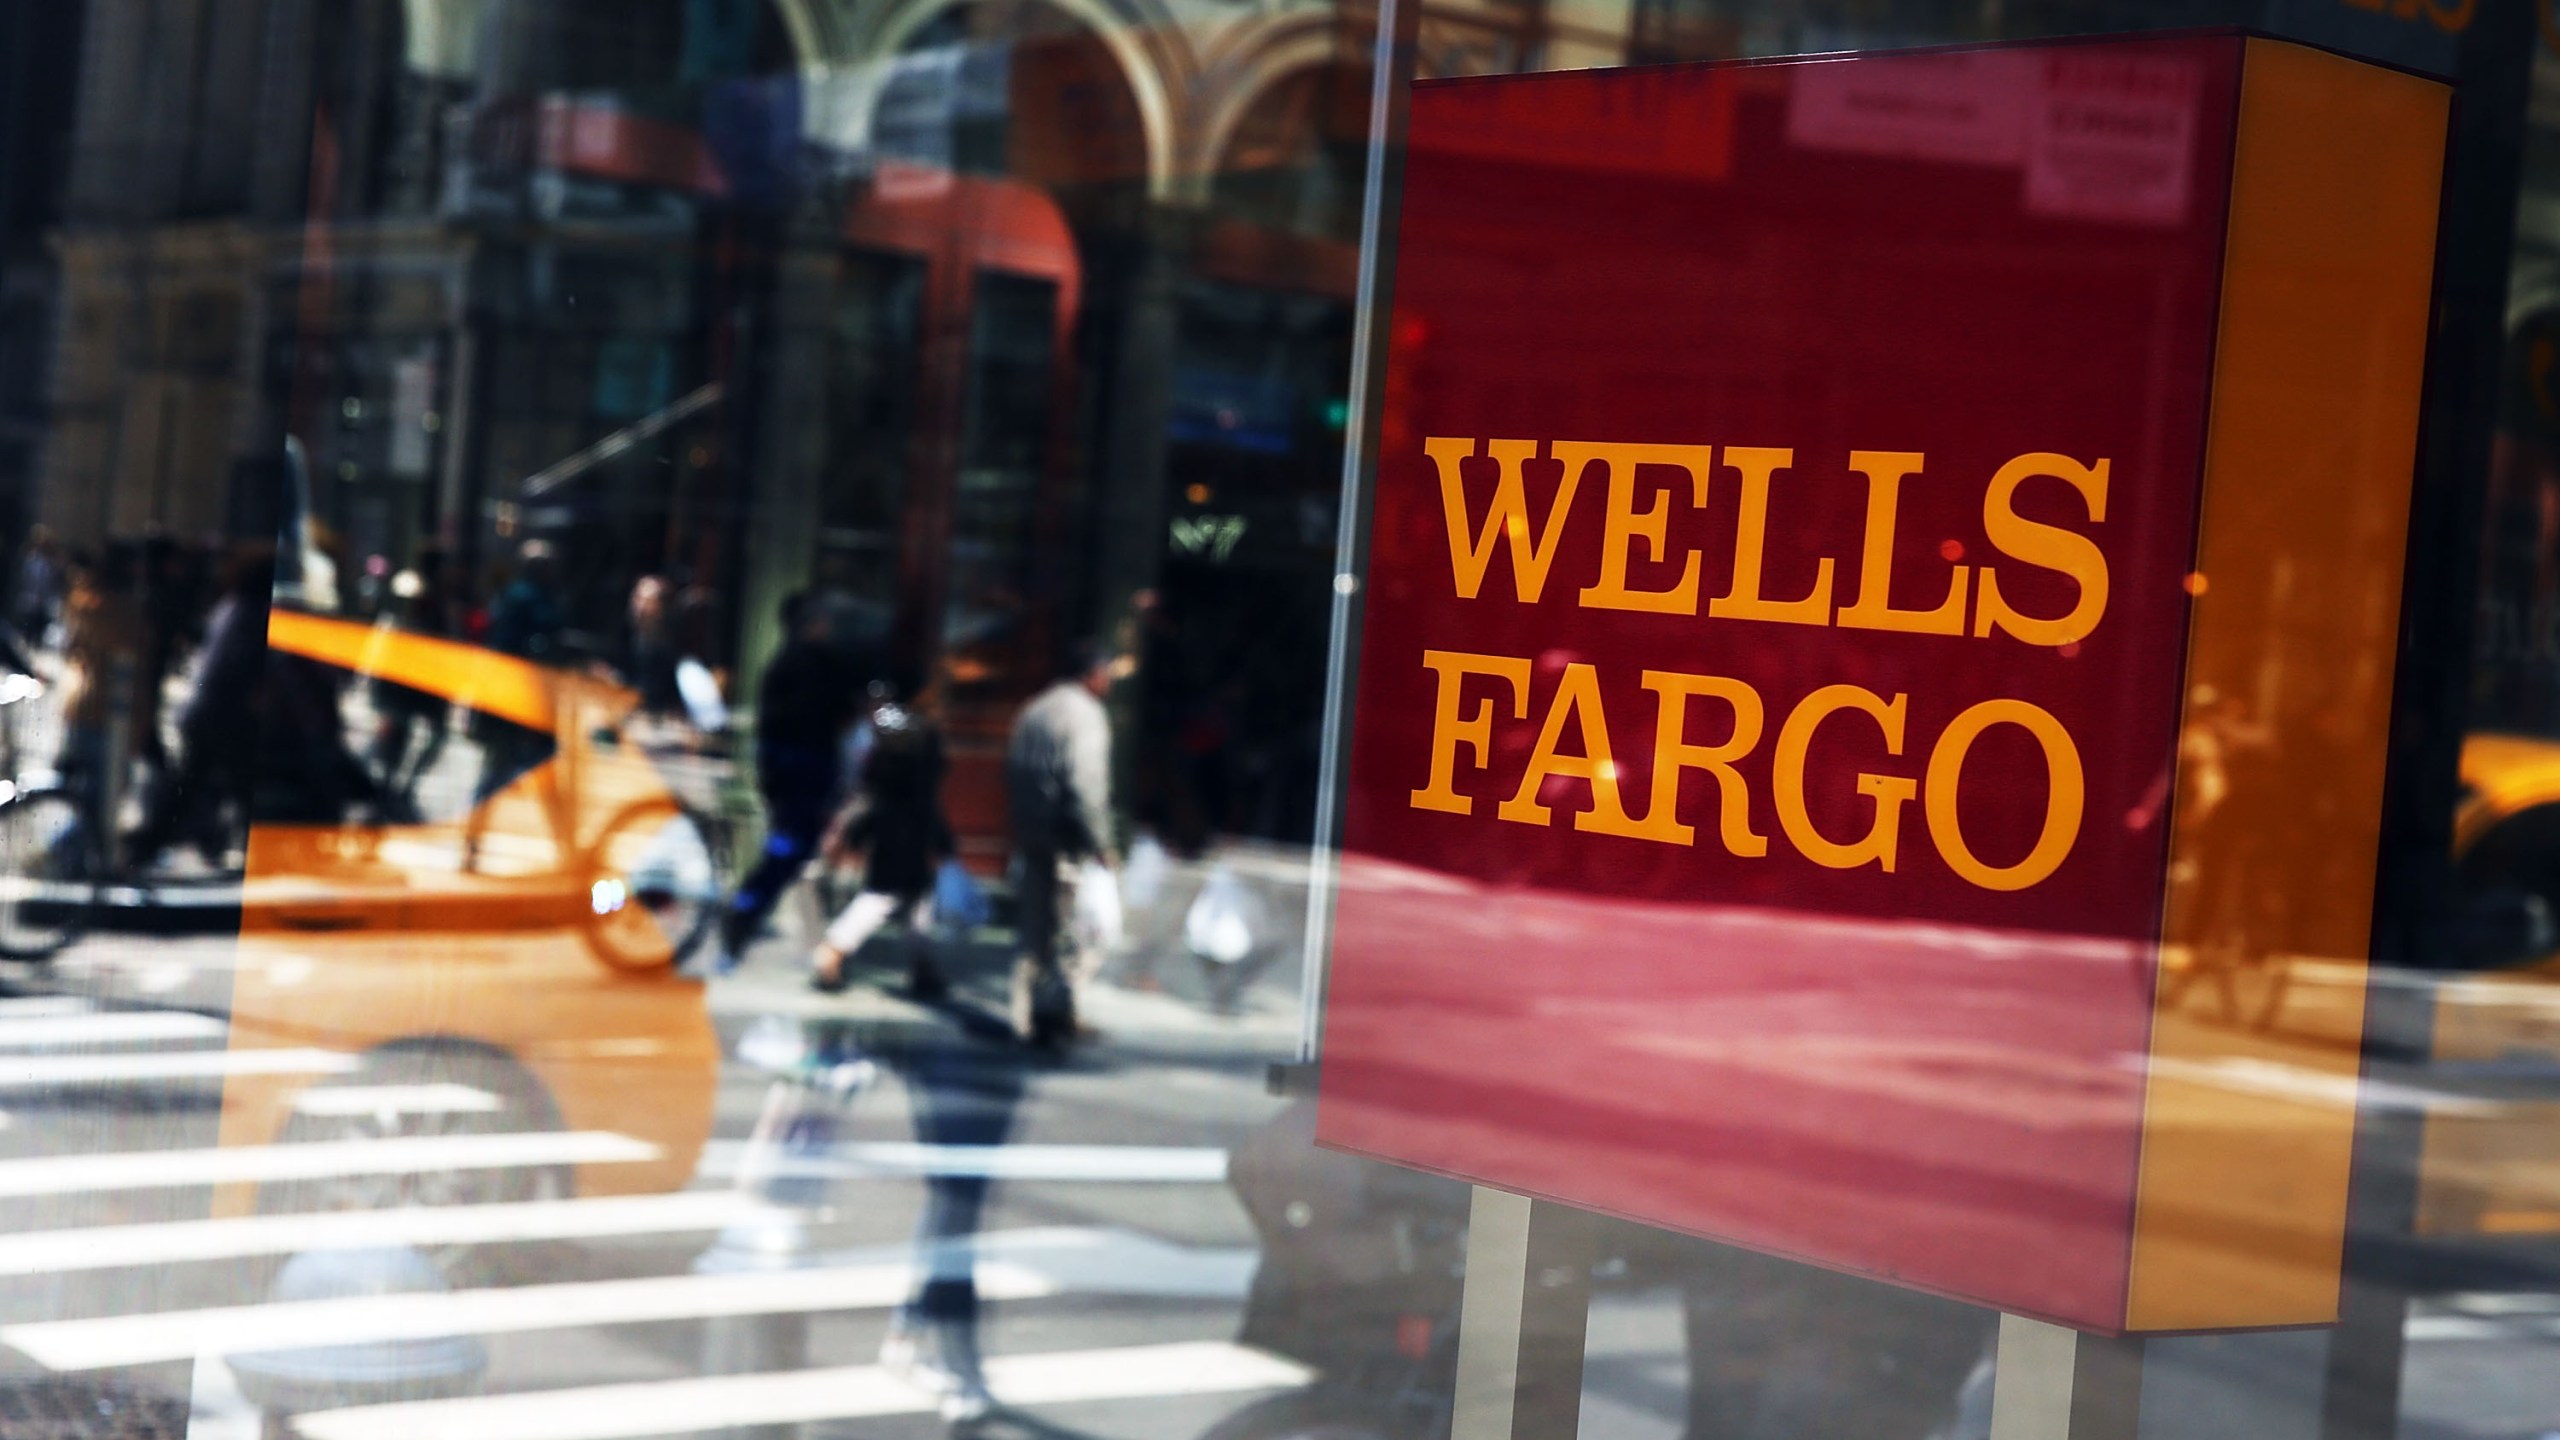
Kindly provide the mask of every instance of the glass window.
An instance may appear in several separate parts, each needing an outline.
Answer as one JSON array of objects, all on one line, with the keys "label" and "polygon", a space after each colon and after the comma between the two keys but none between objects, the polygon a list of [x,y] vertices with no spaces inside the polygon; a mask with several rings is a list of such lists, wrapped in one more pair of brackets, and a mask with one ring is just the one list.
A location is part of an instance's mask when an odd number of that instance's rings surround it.
[{"label": "glass window", "polygon": [[2535,6],[2381,0],[1179,0],[60,0],[0,14],[0,1352],[0,1435],[382,1440],[971,1432],[1217,1439],[1978,1440],[2020,1438],[2560,1435],[2560,1008],[2560,157],[2550,131],[2560,32]]}]

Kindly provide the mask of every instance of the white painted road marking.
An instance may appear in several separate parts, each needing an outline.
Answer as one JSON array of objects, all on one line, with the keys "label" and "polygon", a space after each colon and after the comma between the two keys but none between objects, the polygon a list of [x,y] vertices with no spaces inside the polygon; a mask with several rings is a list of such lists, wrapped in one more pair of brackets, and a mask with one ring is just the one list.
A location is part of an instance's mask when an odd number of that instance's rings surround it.
[{"label": "white painted road marking", "polygon": [[2510,1315],[2493,1317],[2435,1314],[2414,1316],[2406,1322],[2405,1339],[2410,1343],[2505,1342],[2547,1344],[2560,1340],[2560,1315]]},{"label": "white painted road marking", "polygon": [[662,1153],[655,1145],[612,1132],[584,1131],[489,1135],[425,1136],[87,1155],[73,1154],[0,1161],[0,1198],[234,1183],[259,1183],[350,1175],[409,1174],[451,1170],[651,1161]]},{"label": "white painted road marking", "polygon": [[[205,1353],[239,1354],[385,1341],[783,1313],[889,1308],[908,1299],[917,1277],[906,1262],[795,1271],[689,1275],[532,1285],[447,1292],[397,1293],[0,1326],[0,1343],[53,1370],[84,1370],[186,1359]],[[1042,1276],[999,1262],[977,1266],[977,1287],[987,1299],[1026,1299],[1056,1293]]]},{"label": "white painted road marking", "polygon": [[279,1049],[271,1050],[218,1050],[120,1055],[0,1056],[0,1089],[24,1089],[89,1084],[134,1083],[241,1075],[346,1073],[359,1068],[358,1058],[341,1053],[314,1049]]},{"label": "white painted road marking", "polygon": [[[909,1299],[919,1264],[913,1245],[886,1243],[815,1256],[811,1268],[778,1272],[715,1273],[234,1306],[0,1326],[0,1342],[51,1368],[74,1370],[308,1346],[799,1312],[885,1308]],[[988,1298],[1017,1300],[1071,1294],[1234,1300],[1245,1295],[1259,1259],[1250,1247],[1188,1247],[1122,1229],[1041,1227],[980,1234],[958,1243],[971,1254],[977,1287]],[[295,1225],[319,1241],[433,1243],[427,1231],[401,1236],[398,1229],[467,1220],[465,1239],[503,1230],[511,1238],[528,1238],[545,1219],[560,1236],[608,1232],[582,1215],[710,1224],[769,1212],[740,1196],[699,1192],[683,1196],[263,1218],[258,1221],[127,1227],[201,1243],[224,1226],[256,1225],[270,1235]],[[46,1243],[53,1236],[22,1236],[32,1264],[41,1267]],[[95,1242],[112,1245],[114,1233],[101,1230]],[[367,1221],[389,1233],[369,1237]]]},{"label": "white painted road marking", "polygon": [[504,1104],[496,1094],[450,1081],[403,1085],[314,1086],[297,1095],[294,1108],[301,1114],[332,1117],[370,1116],[385,1113],[401,1115],[496,1113]]},{"label": "white painted road marking", "polygon": [[424,1246],[599,1238],[711,1230],[781,1212],[737,1191],[698,1191],[675,1194],[293,1214],[43,1230],[0,1235],[0,1276],[34,1275],[381,1246]]},{"label": "white painted road marking", "polygon": [[92,1002],[79,996],[61,995],[0,996],[0,1017],[44,1016],[86,1013],[95,1008]]},{"label": "white painted road marking", "polygon": [[0,1010],[0,1047],[31,1048],[92,1044],[222,1040],[229,1028],[222,1019],[190,1011],[162,1010],[23,1014]]},{"label": "white painted road marking", "polygon": [[[603,1386],[326,1411],[297,1416],[296,1427],[309,1440],[620,1440],[736,1427],[931,1413],[940,1399],[875,1365]],[[1314,1377],[1306,1368],[1258,1350],[1223,1342],[1193,1342],[995,1358],[986,1364],[990,1387],[1002,1403],[1017,1407],[1241,1392],[1301,1386]]]},{"label": "white painted road marking", "polygon": [[[1136,1183],[1224,1183],[1229,1152],[1216,1147],[1036,1144],[994,1145],[933,1145],[910,1142],[869,1142],[840,1145],[822,1156],[756,1156],[758,1174],[820,1178],[962,1176],[1021,1181],[1076,1181]],[[700,1173],[709,1178],[733,1178],[747,1157],[747,1147],[742,1142],[724,1141],[707,1146]]]}]

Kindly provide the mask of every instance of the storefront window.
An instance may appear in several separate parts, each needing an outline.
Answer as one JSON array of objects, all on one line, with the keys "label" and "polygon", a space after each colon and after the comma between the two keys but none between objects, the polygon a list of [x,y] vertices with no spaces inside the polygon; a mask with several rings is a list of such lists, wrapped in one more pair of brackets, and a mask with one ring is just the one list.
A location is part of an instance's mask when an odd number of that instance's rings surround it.
[{"label": "storefront window", "polygon": [[2560,29],[2526,5],[2346,0],[1178,0],[59,0],[0,20],[0,1436],[345,1440],[963,1433],[1372,1440],[2515,1437],[2560,1435],[2560,990],[2560,149]]}]

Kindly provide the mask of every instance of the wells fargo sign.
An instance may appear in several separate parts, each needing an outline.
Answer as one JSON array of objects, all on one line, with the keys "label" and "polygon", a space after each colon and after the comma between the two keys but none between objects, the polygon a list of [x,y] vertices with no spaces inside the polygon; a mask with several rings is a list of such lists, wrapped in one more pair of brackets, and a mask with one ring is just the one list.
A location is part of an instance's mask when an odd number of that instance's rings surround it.
[{"label": "wells fargo sign", "polygon": [[[1541,447],[1526,441],[1491,441],[1498,477],[1481,521],[1473,519],[1464,474],[1474,443],[1435,437],[1424,447],[1437,471],[1457,597],[1478,599],[1496,545],[1507,541],[1517,600],[1537,604],[1584,474],[1607,476],[1599,517],[1598,576],[1574,601],[1592,609],[1945,636],[2009,637],[2033,645],[2075,647],[2097,627],[2108,602],[2107,558],[2085,533],[2024,518],[2016,506],[2022,482],[2043,475],[2076,489],[2092,522],[2104,520],[2109,466],[2043,452],[2019,456],[1993,476],[1983,500],[1982,529],[2010,559],[2069,577],[2078,590],[2066,613],[2046,618],[2020,613],[2001,596],[1995,567],[1984,565],[1971,596],[1972,567],[1947,565],[1944,600],[1918,609],[1893,605],[1900,485],[1923,470],[1924,454],[1854,450],[1847,465],[1865,481],[1866,518],[1855,562],[1855,599],[1835,605],[1833,558],[1818,558],[1809,591],[1790,600],[1763,591],[1772,475],[1795,464],[1792,450],[1725,446],[1721,462],[1738,475],[1741,514],[1731,548],[1731,592],[1700,605],[1700,551],[1688,550],[1676,581],[1660,589],[1636,588],[1627,576],[1640,546],[1653,564],[1662,561],[1670,509],[1661,495],[1639,509],[1637,479],[1649,465],[1678,472],[1694,506],[1703,510],[1719,452],[1710,445],[1556,443],[1546,448],[1559,476],[1543,519],[1531,517],[1521,472]],[[2025,698],[1987,698],[1957,713],[1928,748],[1925,776],[1857,774],[1853,787],[1873,802],[1862,832],[1849,840],[1829,838],[1812,818],[1807,765],[1817,733],[1836,716],[1866,716],[1892,757],[1906,752],[1910,697],[1837,682],[1803,695],[1778,725],[1768,758],[1769,799],[1787,845],[1827,869],[1895,871],[1905,805],[1922,795],[1929,836],[1946,867],[1972,886],[2016,891],[2052,877],[2072,851],[2082,823],[2087,788],[2076,741],[2052,712]],[[1596,666],[1571,659],[1561,663],[1515,791],[1491,810],[1502,821],[1546,827],[1556,820],[1542,793],[1558,777],[1582,780],[1592,803],[1572,819],[1575,830],[1689,847],[1701,842],[1679,813],[1684,772],[1703,771],[1716,785],[1715,840],[1731,856],[1764,857],[1771,841],[1752,827],[1751,781],[1741,769],[1759,747],[1769,719],[1763,695],[1742,677],[1644,668],[1639,685],[1651,694],[1650,789],[1641,817],[1629,814]],[[1467,702],[1468,677],[1503,681],[1517,718],[1528,717],[1534,668],[1531,657],[1426,648],[1422,663],[1436,677],[1426,783],[1409,796],[1413,808],[1473,816],[1478,802],[1454,786],[1461,746],[1484,768],[1494,719],[1490,701]],[[1957,800],[1963,768],[1976,740],[2003,723],[2024,729],[2038,744],[2045,769],[2044,814],[2029,851],[2012,865],[1988,865],[1965,840]],[[1690,731],[1695,700],[1725,707],[1720,740],[1702,745]]]},{"label": "wells fargo sign", "polygon": [[[2321,1322],[2334,1312],[2383,759],[2446,109],[2437,84],[2264,39],[2196,36],[1841,60],[1508,77],[1417,86],[1404,194],[1319,1128],[1327,1143],[2087,1327],[2128,1331]],[[1493,157],[1469,137],[1531,125],[1563,140],[1640,111],[1713,133],[1730,162],[1713,170]],[[1906,113],[1963,72],[1964,116]]]}]

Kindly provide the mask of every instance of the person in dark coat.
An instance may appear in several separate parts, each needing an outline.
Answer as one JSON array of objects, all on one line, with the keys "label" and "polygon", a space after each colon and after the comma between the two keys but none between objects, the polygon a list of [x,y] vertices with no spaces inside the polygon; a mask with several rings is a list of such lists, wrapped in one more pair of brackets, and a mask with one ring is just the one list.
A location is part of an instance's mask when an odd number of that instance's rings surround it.
[{"label": "person in dark coat", "polygon": [[942,809],[941,788],[948,766],[942,735],[913,684],[894,687],[900,698],[886,699],[871,712],[874,740],[859,787],[827,848],[831,858],[861,853],[866,857],[863,887],[830,924],[812,954],[811,985],[829,993],[844,988],[846,963],[871,936],[893,920],[906,926],[908,990],[917,999],[937,998],[947,991],[926,932],[932,921],[932,899],[940,864],[955,853],[953,834]]},{"label": "person in dark coat", "polygon": [[[369,757],[394,823],[416,823],[422,816],[416,799],[419,782],[433,771],[449,740],[450,699],[378,676],[371,680],[370,699],[378,722]],[[400,629],[412,634],[448,639],[456,629],[445,554],[440,545],[421,546],[413,566],[392,579],[393,611]]]},{"label": "person in dark coat", "polygon": [[177,762],[151,794],[143,824],[127,841],[129,862],[146,870],[187,831],[196,832],[209,860],[221,860],[214,837],[227,829],[216,822],[226,803],[250,808],[261,772],[262,738],[274,691],[266,636],[276,565],[271,552],[255,548],[234,559],[223,596],[210,615],[190,686],[176,718],[180,747]]},{"label": "person in dark coat", "polygon": [[858,713],[869,680],[836,644],[826,617],[798,593],[783,602],[782,617],[789,640],[768,666],[760,686],[754,723],[757,784],[767,812],[768,830],[762,857],[734,894],[723,922],[718,966],[724,973],[737,965],[787,889],[816,854],[833,814],[841,780],[843,737]]},{"label": "person in dark coat", "polygon": [[[566,618],[557,593],[557,561],[547,541],[531,540],[520,546],[516,573],[491,603],[483,643],[491,650],[546,666],[560,664]],[[463,870],[475,872],[496,796],[550,760],[558,749],[555,735],[527,728],[484,711],[470,711],[468,733],[481,750],[480,767],[464,829]],[[571,815],[554,773],[545,772],[536,778],[536,789],[556,841],[566,846],[571,833]]]}]

